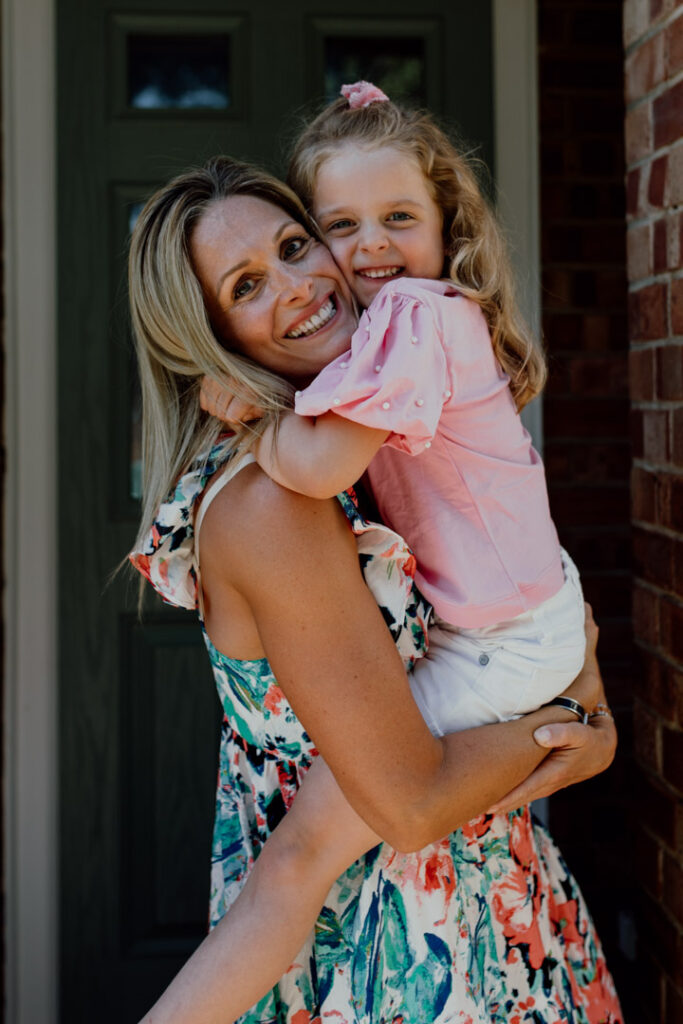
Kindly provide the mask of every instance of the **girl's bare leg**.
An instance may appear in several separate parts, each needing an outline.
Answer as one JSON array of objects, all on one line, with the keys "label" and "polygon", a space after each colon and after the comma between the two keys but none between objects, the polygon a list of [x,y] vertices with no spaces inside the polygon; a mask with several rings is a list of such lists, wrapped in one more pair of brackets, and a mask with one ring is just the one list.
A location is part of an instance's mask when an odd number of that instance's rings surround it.
[{"label": "girl's bare leg", "polygon": [[239,897],[215,929],[206,938],[140,1024],[228,1024],[260,1000],[288,969],[308,937],[333,882],[356,859],[381,841],[349,805],[325,763],[319,758],[307,775],[288,813],[268,840],[258,858]]}]

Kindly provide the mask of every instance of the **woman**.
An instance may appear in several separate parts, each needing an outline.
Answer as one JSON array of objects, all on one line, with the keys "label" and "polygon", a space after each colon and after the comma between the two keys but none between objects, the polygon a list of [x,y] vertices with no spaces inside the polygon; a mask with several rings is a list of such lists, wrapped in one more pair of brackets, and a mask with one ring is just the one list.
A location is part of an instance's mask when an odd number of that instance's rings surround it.
[{"label": "woman", "polygon": [[[355,318],[343,276],[313,233],[297,200],[284,186],[256,170],[219,157],[203,170],[179,177],[149,201],[137,224],[131,249],[130,291],[144,396],[146,489],[135,562],[168,600],[195,607],[199,564],[193,537],[193,513],[202,504],[200,604],[216,679],[225,709],[214,850],[212,920],[215,925],[233,901],[262,844],[287,809],[318,748],[355,811],[394,847],[379,846],[347,870],[333,886],[315,933],[279,986],[244,1020],[305,1022],[329,1016],[341,1022],[503,1021],[533,1010],[536,1020],[618,1021],[618,1003],[580,894],[544,833],[534,830],[527,810],[472,819],[520,785],[544,757],[532,731],[564,717],[558,709],[542,709],[524,719],[434,739],[411,698],[399,651],[407,662],[422,652],[425,608],[410,588],[410,559],[394,534],[367,524],[350,501],[317,502],[281,489],[249,461],[250,428],[212,448],[219,428],[198,412],[198,379],[205,373],[239,382],[242,397],[267,411],[258,431],[290,403],[293,391],[346,349]],[[216,929],[152,1013],[153,1021],[221,1020],[221,929]],[[574,754],[551,788],[591,774],[611,760],[614,734],[608,717],[596,717],[588,755]],[[595,669],[589,667],[574,685],[573,694],[592,708],[603,692]],[[297,329],[331,300],[335,315],[312,333]],[[360,538],[361,562],[381,612],[360,577],[354,533]],[[191,465],[169,500],[163,500],[186,466]],[[529,789],[511,793],[513,807]],[[579,726],[579,744],[589,739]]]}]

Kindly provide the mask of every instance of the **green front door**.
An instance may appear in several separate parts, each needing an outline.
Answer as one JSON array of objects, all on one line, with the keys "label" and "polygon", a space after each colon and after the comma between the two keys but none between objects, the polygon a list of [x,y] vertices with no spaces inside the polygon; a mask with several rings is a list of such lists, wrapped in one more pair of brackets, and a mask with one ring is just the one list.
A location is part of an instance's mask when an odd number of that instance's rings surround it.
[{"label": "green front door", "polygon": [[206,931],[212,814],[220,714],[196,620],[150,600],[142,625],[136,615],[137,587],[124,576],[106,582],[132,543],[139,510],[139,411],[127,328],[124,272],[127,237],[140,204],[153,188],[184,168],[222,151],[283,171],[286,149],[308,104],[336,94],[342,82],[372,77],[393,96],[403,95],[440,112],[489,158],[491,153],[491,14],[488,0],[421,0],[418,16],[408,0],[350,0],[334,6],[308,0],[238,4],[220,0],[126,0],[58,0],[60,525],[61,909],[61,1020],[68,1024],[127,1024],[140,1018]]}]

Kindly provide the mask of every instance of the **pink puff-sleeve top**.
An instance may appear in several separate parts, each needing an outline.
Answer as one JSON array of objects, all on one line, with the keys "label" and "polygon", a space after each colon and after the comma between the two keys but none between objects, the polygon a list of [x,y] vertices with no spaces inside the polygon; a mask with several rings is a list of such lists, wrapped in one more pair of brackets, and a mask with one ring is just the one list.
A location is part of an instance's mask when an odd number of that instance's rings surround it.
[{"label": "pink puff-sleeve top", "polygon": [[462,628],[484,627],[531,610],[556,593],[564,582],[558,537],[550,516],[543,464],[519,418],[506,377],[494,355],[488,326],[480,307],[447,282],[404,278],[384,286],[361,318],[349,351],[328,365],[303,392],[297,392],[295,410],[300,415],[317,416],[329,411],[368,426],[391,432],[368,468],[369,480],[383,521],[407,539],[417,557],[417,585],[443,619]]}]

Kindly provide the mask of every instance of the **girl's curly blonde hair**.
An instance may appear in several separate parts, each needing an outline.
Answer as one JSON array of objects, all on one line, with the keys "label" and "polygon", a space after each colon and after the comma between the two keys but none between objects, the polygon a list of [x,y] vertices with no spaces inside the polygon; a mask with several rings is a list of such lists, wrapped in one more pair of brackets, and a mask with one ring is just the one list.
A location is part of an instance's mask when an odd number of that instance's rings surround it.
[{"label": "girl's curly blonde hair", "polygon": [[304,130],[295,143],[288,173],[288,182],[309,211],[313,211],[315,183],[321,164],[348,141],[369,148],[392,146],[418,161],[442,214],[445,261],[442,276],[450,278],[462,293],[480,305],[489,325],[495,355],[510,379],[510,387],[519,410],[543,389],[547,373],[544,355],[535,343],[516,301],[514,280],[506,245],[495,215],[481,191],[471,165],[427,112],[407,110],[390,101],[374,102],[365,107],[351,109],[347,100],[340,98],[325,108]]}]

